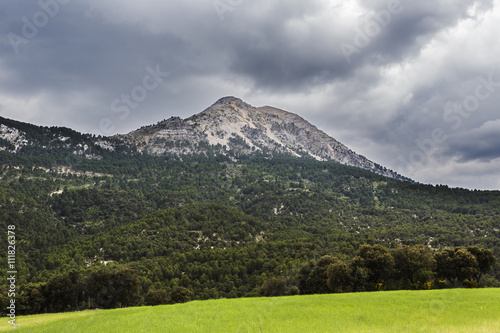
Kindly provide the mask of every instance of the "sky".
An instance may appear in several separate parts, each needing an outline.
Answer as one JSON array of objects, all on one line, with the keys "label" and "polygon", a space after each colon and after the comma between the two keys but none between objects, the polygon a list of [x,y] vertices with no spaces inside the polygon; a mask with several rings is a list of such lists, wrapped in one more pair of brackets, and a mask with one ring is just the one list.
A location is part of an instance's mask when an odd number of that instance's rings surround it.
[{"label": "sky", "polygon": [[81,132],[108,135],[123,133],[175,116],[185,118],[202,111],[223,96],[235,96],[254,106],[269,105],[298,114],[356,152],[373,161],[419,182],[475,189],[500,190],[500,0],[250,0],[39,0],[2,0],[0,4],[0,116],[44,126],[66,126]]}]

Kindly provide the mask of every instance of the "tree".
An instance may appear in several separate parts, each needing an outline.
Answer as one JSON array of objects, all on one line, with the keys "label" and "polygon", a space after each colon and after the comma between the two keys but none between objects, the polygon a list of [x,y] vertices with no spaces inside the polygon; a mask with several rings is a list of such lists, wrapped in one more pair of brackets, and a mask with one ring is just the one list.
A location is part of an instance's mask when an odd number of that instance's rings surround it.
[{"label": "tree", "polygon": [[396,248],[391,251],[392,256],[394,259],[396,275],[397,279],[405,280],[412,284],[416,283],[418,281],[425,282],[429,279],[431,271],[435,268],[435,260],[431,252],[428,247],[421,245],[412,246],[412,247],[404,245],[404,246]]},{"label": "tree", "polygon": [[434,255],[436,262],[436,271],[439,277],[443,277],[451,281],[457,281],[472,280],[475,276],[476,278],[479,271],[479,267],[478,262],[475,256],[465,248],[462,247],[454,249],[444,249],[443,251],[439,252]]},{"label": "tree", "polygon": [[478,268],[475,274],[476,282],[479,286],[482,275],[487,273],[491,270],[496,261],[495,257],[490,250],[485,249],[475,246],[471,246],[467,248],[468,252],[475,256],[477,262]]},{"label": "tree", "polygon": [[287,292],[286,294],[290,296],[292,296],[299,295],[300,293],[300,289],[296,286],[292,286]]},{"label": "tree", "polygon": [[191,298],[191,291],[188,289],[184,287],[175,287],[171,293],[170,297],[171,303],[183,303],[188,302]]},{"label": "tree", "polygon": [[87,279],[87,292],[91,303],[96,307],[108,308],[123,307],[134,305],[137,302],[139,294],[139,281],[134,271],[126,267],[121,268],[113,271],[106,267],[96,271],[92,272]]},{"label": "tree", "polygon": [[268,280],[264,283],[260,289],[260,294],[267,297],[276,296],[281,296],[285,295],[286,291],[286,283],[284,279],[282,278],[273,278]]},{"label": "tree", "polygon": [[144,304],[152,306],[157,305],[168,304],[170,300],[169,299],[168,294],[166,290],[151,290],[145,295],[144,300]]},{"label": "tree", "polygon": [[352,274],[353,290],[355,292],[362,290],[367,285],[369,274],[369,269],[363,267],[357,266],[359,267],[353,266],[352,266],[351,270]]},{"label": "tree", "polygon": [[341,292],[345,291],[346,287],[352,283],[352,275],[351,277],[352,272],[350,268],[347,264],[342,261],[337,262],[332,264],[328,267],[327,274],[328,277],[327,284],[330,289],[336,291]]},{"label": "tree", "polygon": [[113,276],[114,279],[113,284],[116,292],[114,301],[116,307],[126,307],[135,305],[139,298],[139,280],[135,272],[129,268],[126,267],[118,269]]},{"label": "tree", "polygon": [[331,292],[331,291],[327,284],[328,276],[327,271],[329,266],[339,260],[335,257],[331,256],[324,256],[318,260],[313,269],[310,273],[305,283],[306,293],[313,294],[318,294],[327,293]]},{"label": "tree", "polygon": [[38,314],[46,311],[46,306],[47,300],[45,295],[46,293],[46,283],[28,283],[22,290],[19,297],[20,309],[23,314]]},{"label": "tree", "polygon": [[477,260],[473,254],[468,251],[464,248],[459,248],[455,250],[454,264],[455,262],[456,277],[461,281],[468,280],[472,280],[477,273],[479,269]]},{"label": "tree", "polygon": [[308,263],[301,267],[299,271],[299,288],[303,294],[309,294],[309,292],[307,286],[307,280],[309,277],[315,266],[314,262],[308,262]]},{"label": "tree", "polygon": [[361,246],[352,261],[352,269],[355,274],[366,274],[366,282],[370,285],[370,289],[374,289],[376,284],[382,283],[391,275],[394,265],[394,260],[388,250],[379,244],[373,246],[369,245],[365,245]]},{"label": "tree", "polygon": [[82,278],[79,272],[75,270],[73,270],[65,274],[58,275],[50,279],[46,286],[46,291],[48,307],[49,311],[56,312],[60,312],[78,309],[78,305],[83,299],[84,286]]},{"label": "tree", "polygon": [[87,279],[86,284],[86,288],[87,294],[89,298],[89,306],[97,308],[103,307],[104,308],[112,308],[112,295],[110,289],[112,287],[111,283],[111,279],[112,274],[109,268],[105,267],[97,271],[92,272]]},{"label": "tree", "polygon": [[455,252],[453,249],[444,249],[440,252],[436,252],[434,256],[436,264],[436,272],[439,277],[444,278],[450,281],[454,281],[456,278],[456,272],[454,260]]}]

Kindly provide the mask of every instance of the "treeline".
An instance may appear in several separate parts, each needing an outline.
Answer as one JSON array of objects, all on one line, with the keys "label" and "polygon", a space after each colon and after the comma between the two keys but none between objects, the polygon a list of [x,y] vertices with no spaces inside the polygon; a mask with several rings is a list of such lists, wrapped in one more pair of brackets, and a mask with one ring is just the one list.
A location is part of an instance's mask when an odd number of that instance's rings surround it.
[{"label": "treeline", "polygon": [[[86,276],[76,270],[52,277],[48,282],[32,283],[23,286],[15,297],[17,312],[24,315],[51,312],[62,312],[80,310],[91,308],[106,308],[106,309],[136,305],[139,298],[139,281],[135,272],[129,268],[123,267],[113,270],[105,268],[92,272]],[[3,293],[0,298],[4,310],[9,301]]]},{"label": "treeline", "polygon": [[[467,287],[472,288],[483,287],[487,285],[499,285],[498,281],[490,277],[486,282],[483,278],[492,268],[497,260],[490,250],[485,249],[475,246],[446,249],[434,253],[427,247],[422,245],[410,246],[403,246],[393,249],[388,249],[380,245],[362,245],[351,261],[344,261],[334,256],[324,256],[316,262],[311,262],[300,269],[298,288],[302,294],[315,294],[337,292],[349,292],[412,289],[430,289],[450,287]],[[264,295],[280,294],[280,291],[275,291],[272,286],[276,286],[278,282],[274,281],[263,286],[262,291]],[[286,284],[282,285],[281,295],[287,292]]]},{"label": "treeline", "polygon": [[[86,275],[79,271],[73,270],[67,273],[52,277],[47,283],[30,283],[24,286],[15,298],[18,313],[24,315],[57,312],[79,311],[86,309],[109,309],[145,305],[152,305],[182,303],[191,300],[193,296],[192,290],[178,285],[169,292],[163,289],[158,290],[152,289],[142,295],[140,291],[140,279],[135,270],[129,267],[111,268],[113,269],[103,268]],[[0,297],[0,302],[2,306],[2,314],[5,314],[5,310],[10,300],[2,293]]]},{"label": "treeline", "polygon": [[[163,283],[153,283],[151,273],[160,273],[166,266],[153,271],[147,269],[144,265],[134,264],[126,266],[98,267],[84,271],[73,270],[54,276],[47,282],[30,283],[23,285],[16,297],[16,303],[20,314],[34,314],[50,312],[60,312],[99,308],[106,309],[134,306],[182,303],[190,300],[226,297],[239,297],[274,296],[407,289],[435,289],[459,287],[473,288],[499,285],[491,276],[485,277],[491,269],[496,260],[491,251],[477,247],[460,247],[433,252],[426,246],[403,246],[393,249],[388,249],[380,245],[363,245],[358,250],[355,257],[347,261],[334,256],[326,255],[314,262],[310,262],[296,271],[288,271],[284,277],[282,268],[274,259],[267,262],[258,258],[250,259],[249,266],[242,269],[238,267],[228,270],[231,264],[219,266],[215,263],[216,276],[197,271],[201,275],[195,280],[189,278],[194,272],[181,274],[182,278],[170,278],[167,289]],[[242,280],[249,286],[244,294],[236,291],[235,286],[239,290]],[[8,301],[4,293],[0,299],[3,310]],[[273,263],[278,270],[273,270],[269,263]],[[275,277],[266,279],[266,275]],[[231,276],[236,271],[240,273]]]},{"label": "treeline", "polygon": [[[302,263],[312,256],[314,245],[306,242],[294,243],[262,243],[244,246],[230,246],[225,249],[207,249],[173,252],[166,256],[149,259],[145,258],[139,261],[126,264],[120,264],[115,262],[97,263],[83,269],[66,269],[61,273],[37,282],[19,283],[15,298],[19,314],[27,314],[70,311],[89,309],[177,303],[189,300],[201,300],[223,298],[254,297],[259,295],[259,288],[269,277],[278,276],[285,271],[295,275]],[[0,298],[0,308],[6,309],[7,295],[3,289]]]}]

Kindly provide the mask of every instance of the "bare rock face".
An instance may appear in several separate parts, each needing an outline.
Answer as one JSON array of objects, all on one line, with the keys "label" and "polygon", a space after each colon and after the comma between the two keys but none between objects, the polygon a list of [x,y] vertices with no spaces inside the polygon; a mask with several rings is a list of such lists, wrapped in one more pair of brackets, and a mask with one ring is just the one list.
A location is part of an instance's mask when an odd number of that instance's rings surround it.
[{"label": "bare rock face", "polygon": [[403,177],[372,162],[364,157],[357,154],[344,145],[320,130],[299,116],[290,112],[267,106],[256,108],[235,97],[224,97],[202,112],[185,119],[174,117],[159,123],[153,126],[145,127],[119,138],[136,146],[138,150],[153,154],[175,153],[179,154],[196,153],[205,153],[208,147],[219,149],[221,153],[231,151],[245,154],[249,154],[255,151],[264,151],[288,153],[298,157],[308,155],[320,160],[332,160],[340,163],[365,169],[392,178],[403,179]]}]

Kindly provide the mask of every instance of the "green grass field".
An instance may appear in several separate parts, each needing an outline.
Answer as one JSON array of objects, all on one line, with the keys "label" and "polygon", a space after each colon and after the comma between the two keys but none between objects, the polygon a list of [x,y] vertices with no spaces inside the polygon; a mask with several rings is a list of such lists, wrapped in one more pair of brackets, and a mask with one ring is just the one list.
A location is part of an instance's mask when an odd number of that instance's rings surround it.
[{"label": "green grass field", "polygon": [[[230,299],[191,302],[184,304],[162,306],[76,312],[18,317],[15,323],[19,325],[14,332],[203,332],[376,332],[500,332],[500,289],[455,289],[449,290],[383,292],[264,298]],[[4,318],[0,325],[0,331],[11,331],[11,326],[7,322],[8,318]]]}]

